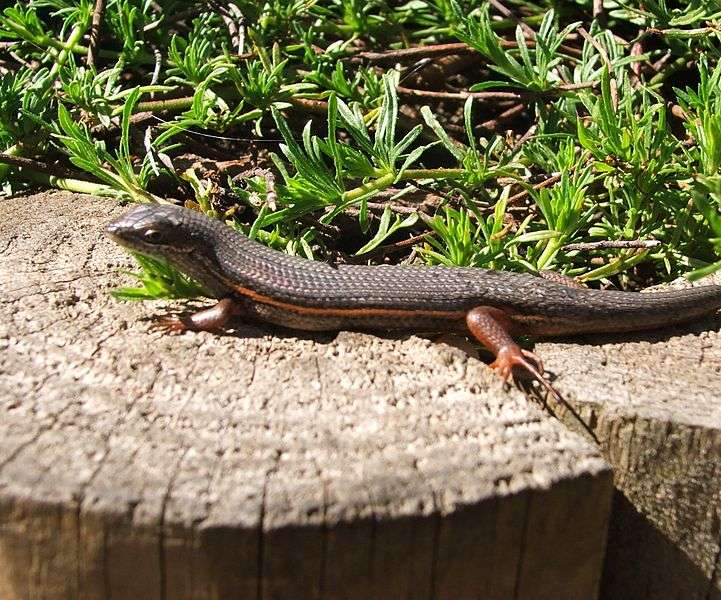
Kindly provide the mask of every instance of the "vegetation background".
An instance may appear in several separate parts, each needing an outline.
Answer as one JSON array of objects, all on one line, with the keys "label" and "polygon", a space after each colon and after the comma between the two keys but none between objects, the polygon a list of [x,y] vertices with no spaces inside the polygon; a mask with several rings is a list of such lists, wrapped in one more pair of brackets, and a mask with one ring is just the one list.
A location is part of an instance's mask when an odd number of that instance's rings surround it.
[{"label": "vegetation background", "polygon": [[[277,249],[315,259],[342,262],[416,262],[526,271],[555,270],[596,286],[635,289],[685,274],[697,278],[721,267],[721,1],[581,0],[560,2],[512,0],[280,0],[188,3],[165,0],[26,0],[3,10],[0,21],[0,180],[5,195],[40,185],[115,197],[124,202],[171,202],[194,207]],[[198,295],[199,287],[159,262],[141,257],[140,287],[120,291],[124,298]]]}]

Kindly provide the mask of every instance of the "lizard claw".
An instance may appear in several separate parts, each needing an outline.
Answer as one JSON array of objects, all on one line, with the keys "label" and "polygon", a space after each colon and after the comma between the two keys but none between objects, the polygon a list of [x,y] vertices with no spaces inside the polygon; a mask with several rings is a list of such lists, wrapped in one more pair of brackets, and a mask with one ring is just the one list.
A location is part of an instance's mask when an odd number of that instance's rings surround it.
[{"label": "lizard claw", "polygon": [[522,369],[547,390],[559,402],[566,403],[561,395],[549,381],[545,378],[543,365],[541,359],[533,353],[515,346],[508,345],[501,348],[497,355],[496,360],[490,365],[506,382],[512,375],[513,367],[518,367]]},{"label": "lizard claw", "polygon": [[512,376],[513,368],[518,367],[529,373],[535,378],[543,375],[544,371],[541,359],[533,353],[527,350],[516,347],[508,346],[504,346],[499,351],[494,362],[490,365],[506,382]]},{"label": "lizard claw", "polygon": [[521,353],[527,358],[534,363],[537,371],[542,375],[545,373],[544,368],[542,360],[534,353],[530,351],[525,349],[521,349]]}]

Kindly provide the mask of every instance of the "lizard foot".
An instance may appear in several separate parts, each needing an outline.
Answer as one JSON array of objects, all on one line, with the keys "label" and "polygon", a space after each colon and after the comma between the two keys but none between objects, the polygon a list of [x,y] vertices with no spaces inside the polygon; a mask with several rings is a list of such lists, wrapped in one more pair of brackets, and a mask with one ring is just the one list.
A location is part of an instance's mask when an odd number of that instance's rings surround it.
[{"label": "lizard foot", "polygon": [[179,334],[191,329],[181,316],[174,314],[166,314],[155,317],[149,328],[155,331],[161,331],[173,334]]},{"label": "lizard foot", "polygon": [[501,348],[498,353],[496,359],[490,366],[506,381],[513,375],[513,368],[518,367],[527,373],[553,396],[560,403],[567,404],[563,397],[547,379],[544,375],[544,370],[542,362],[538,356],[531,352],[514,345],[508,345]]},{"label": "lizard foot", "polygon": [[506,382],[512,376],[514,367],[520,368],[530,374],[533,378],[538,379],[543,377],[544,371],[543,365],[541,360],[538,356],[531,352],[514,345],[508,345],[501,348],[498,352],[495,361],[490,365]]}]

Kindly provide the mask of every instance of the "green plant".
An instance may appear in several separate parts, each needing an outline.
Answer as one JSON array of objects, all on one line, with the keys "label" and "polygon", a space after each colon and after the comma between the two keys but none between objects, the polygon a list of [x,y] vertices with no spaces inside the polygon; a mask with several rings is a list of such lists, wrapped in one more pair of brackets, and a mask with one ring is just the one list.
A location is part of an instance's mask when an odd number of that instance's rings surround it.
[{"label": "green plant", "polygon": [[96,177],[118,192],[120,198],[141,202],[162,201],[157,197],[146,191],[147,182],[152,172],[153,164],[147,155],[138,174],[135,170],[130,150],[130,116],[134,105],[138,100],[140,93],[137,89],[127,97],[122,117],[119,149],[114,153],[108,152],[103,144],[94,142],[87,128],[81,124],[75,123],[70,114],[63,104],[58,104],[58,122],[61,132],[56,134],[56,138],[65,148],[73,164]]},{"label": "green plant", "polygon": [[112,292],[115,297],[122,300],[141,300],[167,298],[192,298],[209,294],[196,282],[180,273],[166,262],[162,260],[133,252],[134,258],[142,269],[142,273],[124,272],[139,281],[139,287],[123,287]]},{"label": "green plant", "polygon": [[[693,278],[720,268],[721,76],[718,2],[614,1],[594,16],[591,3],[507,2],[502,5],[481,0],[415,0],[403,3],[348,0],[237,1],[206,6],[146,0],[105,0],[99,45],[89,37],[95,3],[89,0],[26,0],[5,8],[0,15],[0,37],[8,54],[0,65],[0,177],[4,195],[38,184],[144,202],[172,202],[194,207],[279,250],[311,258],[355,261],[399,260],[535,272],[549,267],[585,280],[631,289],[690,273]],[[160,287],[151,276],[141,296],[199,293],[165,270]],[[156,266],[144,261],[145,274],[158,273]]]},{"label": "green plant", "polygon": [[565,59],[558,51],[563,42],[571,32],[579,26],[579,22],[569,24],[560,32],[556,26],[554,10],[550,10],[546,13],[534,38],[535,48],[529,49],[523,29],[520,25],[516,28],[515,40],[517,45],[519,60],[502,45],[502,40],[494,33],[489,16],[490,5],[484,2],[477,17],[464,18],[461,8],[455,3],[456,16],[460,26],[456,34],[458,38],[467,43],[488,59],[490,69],[507,77],[511,82],[488,81],[471,86],[471,91],[479,91],[494,86],[515,84],[533,91],[544,91],[561,84],[555,68]]}]

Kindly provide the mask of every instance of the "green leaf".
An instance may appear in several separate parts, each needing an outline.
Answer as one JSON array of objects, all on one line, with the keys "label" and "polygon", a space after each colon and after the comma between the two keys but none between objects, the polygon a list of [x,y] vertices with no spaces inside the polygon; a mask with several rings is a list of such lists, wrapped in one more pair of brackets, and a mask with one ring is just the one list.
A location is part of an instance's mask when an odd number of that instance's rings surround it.
[{"label": "green leaf", "polygon": [[140,300],[170,298],[191,298],[210,295],[200,284],[178,271],[163,259],[152,257],[137,253],[131,253],[142,269],[139,273],[122,271],[140,281],[141,287],[123,287],[111,292],[114,297],[123,300]]},{"label": "green leaf", "polygon": [[459,163],[463,162],[466,152],[465,148],[460,144],[450,139],[450,138],[428,106],[423,106],[420,110],[422,116],[425,122],[435,133],[443,145],[456,159]]},{"label": "green leaf", "polygon": [[712,274],[717,271],[721,270],[721,260],[701,268],[695,270],[687,274],[686,276],[689,281],[695,281]]},{"label": "green leaf", "polygon": [[377,247],[386,239],[400,229],[410,227],[416,224],[418,217],[417,213],[412,214],[403,219],[399,215],[395,215],[393,223],[391,223],[392,209],[388,206],[386,206],[382,215],[376,235],[371,240],[355,253],[356,256],[369,252]]},{"label": "green leaf", "polygon": [[130,128],[132,112],[141,94],[140,88],[136,87],[128,96],[124,104],[122,113],[121,126],[120,151],[119,156],[122,160],[129,162],[131,157],[130,148]]}]

